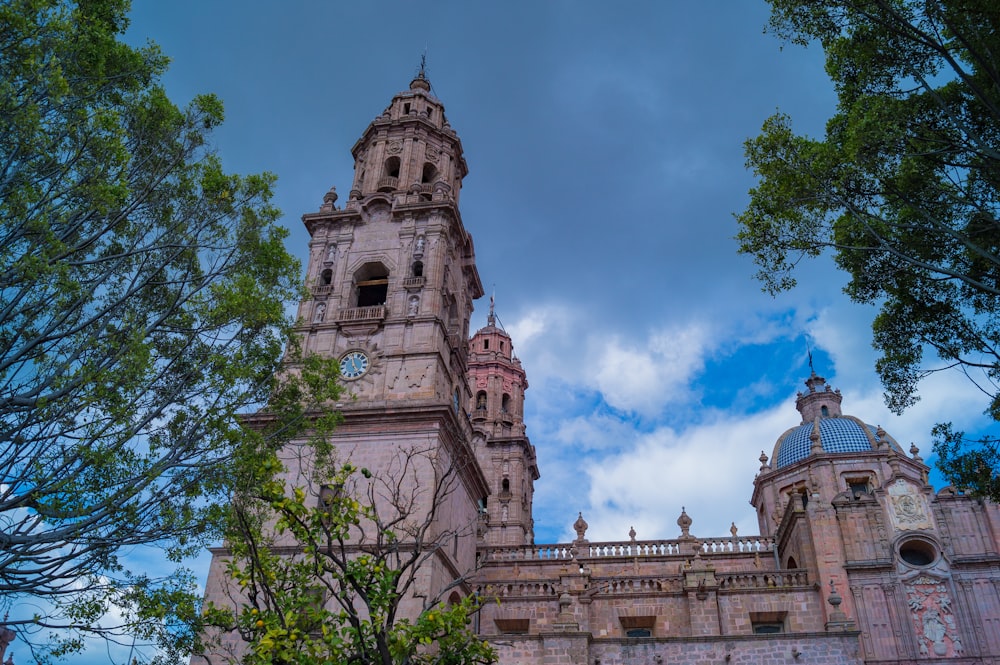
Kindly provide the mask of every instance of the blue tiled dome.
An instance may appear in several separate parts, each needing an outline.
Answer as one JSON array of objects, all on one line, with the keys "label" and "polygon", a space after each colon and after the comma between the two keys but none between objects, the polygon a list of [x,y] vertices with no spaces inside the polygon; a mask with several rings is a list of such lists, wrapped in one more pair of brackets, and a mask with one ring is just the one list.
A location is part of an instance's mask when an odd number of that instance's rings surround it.
[{"label": "blue tiled dome", "polygon": [[[878,440],[878,428],[851,417],[841,416],[820,418],[818,423],[820,442],[825,453],[867,452],[873,450]],[[814,423],[810,422],[788,430],[780,437],[776,446],[776,457],[775,468],[781,468],[795,463],[808,457],[810,453],[812,444],[810,437],[814,428]],[[899,444],[885,433],[885,438],[891,447],[900,452]]]}]

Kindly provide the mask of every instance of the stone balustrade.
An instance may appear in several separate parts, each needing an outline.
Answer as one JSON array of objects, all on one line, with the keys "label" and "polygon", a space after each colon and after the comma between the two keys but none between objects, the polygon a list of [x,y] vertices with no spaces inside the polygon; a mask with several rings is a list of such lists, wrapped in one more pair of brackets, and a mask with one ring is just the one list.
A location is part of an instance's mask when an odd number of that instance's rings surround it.
[{"label": "stone balustrade", "polygon": [[554,598],[558,596],[556,585],[542,582],[499,582],[476,586],[476,592],[480,597],[491,598],[537,597]]},{"label": "stone balustrade", "polygon": [[659,577],[655,578],[645,577],[620,577],[603,579],[599,578],[591,578],[591,585],[597,588],[600,593],[612,595],[629,594],[667,593],[678,593],[683,591],[683,578],[679,576],[673,577]]},{"label": "stone balustrade", "polygon": [[758,536],[738,537],[716,538],[698,539],[701,544],[702,554],[762,552],[773,552],[774,542],[773,538]]},{"label": "stone balustrade", "polygon": [[534,561],[603,558],[622,557],[632,558],[637,557],[692,556],[697,546],[703,556],[734,554],[763,553],[774,551],[774,538],[761,536],[720,538],[609,542],[552,544],[489,548],[485,555],[485,561],[515,561],[519,560]]},{"label": "stone balustrade", "polygon": [[772,588],[795,587],[804,587],[809,585],[808,572],[804,569],[761,572],[748,572],[721,574],[717,575],[720,590],[762,590]]},{"label": "stone balustrade", "polygon": [[372,320],[379,320],[385,318],[386,309],[385,304],[365,307],[347,308],[339,309],[337,317],[337,321],[342,322]]}]

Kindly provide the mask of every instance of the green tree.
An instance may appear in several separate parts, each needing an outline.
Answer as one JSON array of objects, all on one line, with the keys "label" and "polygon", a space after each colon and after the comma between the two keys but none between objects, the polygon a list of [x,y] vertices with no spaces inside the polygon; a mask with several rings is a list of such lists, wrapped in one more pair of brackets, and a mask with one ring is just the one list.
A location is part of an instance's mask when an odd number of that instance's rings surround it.
[{"label": "green tree", "polygon": [[[0,611],[38,662],[82,649],[86,635],[158,643],[168,659],[191,647],[199,610],[195,584],[179,562],[215,537],[237,473],[255,473],[232,461],[277,448],[304,421],[302,414],[312,400],[333,395],[332,373],[316,358],[279,381],[275,374],[284,353],[296,360],[296,348],[284,349],[291,325],[284,304],[300,297],[299,265],[285,250],[277,210],[269,204],[273,176],[225,174],[207,139],[224,115],[220,101],[211,95],[199,96],[182,109],[170,102],[158,81],[168,62],[153,45],[137,49],[120,41],[130,5],[126,0],[8,0],[0,4]],[[237,417],[271,399],[277,417],[268,428],[245,432]],[[141,555],[143,545],[159,548],[157,567],[173,571],[157,577],[129,564],[122,554]]]},{"label": "green tree", "polygon": [[[766,289],[773,293],[793,287],[792,270],[801,259],[828,253],[851,278],[845,290],[853,300],[880,306],[873,324],[878,372],[886,389],[887,404],[897,413],[916,401],[918,382],[931,372],[958,367],[985,393],[988,415],[1000,421],[1000,271],[1000,6],[993,0],[772,0],[771,29],[780,37],[803,46],[817,43],[825,50],[827,71],[838,95],[838,105],[822,140],[794,134],[789,117],[780,113],[766,120],[761,135],[746,142],[747,165],[759,176],[747,209],[738,215],[740,251],[754,256]],[[952,482],[1000,500],[999,459],[996,439],[965,442],[963,435],[944,425],[935,430],[940,467]],[[928,351],[940,360],[924,358]]]},{"label": "green tree", "polygon": [[[247,653],[238,650],[223,657],[248,665],[342,663],[364,665],[484,665],[495,662],[495,651],[470,628],[471,615],[479,609],[476,596],[458,593],[468,580],[460,575],[434,596],[420,599],[413,595],[427,582],[429,566],[455,537],[474,535],[475,524],[448,528],[437,517],[458,482],[458,467],[433,450],[405,450],[380,474],[338,461],[317,433],[294,468],[310,468],[304,486],[290,487],[278,455],[272,455],[264,466],[275,475],[269,481],[249,483],[236,496],[228,539],[230,605],[207,607],[206,621],[216,627],[214,653],[224,652],[219,636],[235,633],[247,644]],[[435,480],[432,486],[417,482],[433,467]],[[417,601],[422,605],[415,611],[405,605]]]}]

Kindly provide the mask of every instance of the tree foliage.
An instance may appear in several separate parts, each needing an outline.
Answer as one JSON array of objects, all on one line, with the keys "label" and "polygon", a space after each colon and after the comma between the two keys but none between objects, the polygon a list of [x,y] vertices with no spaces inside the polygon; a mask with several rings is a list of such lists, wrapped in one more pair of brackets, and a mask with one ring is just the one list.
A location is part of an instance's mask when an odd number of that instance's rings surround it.
[{"label": "tree foliage", "polygon": [[[297,425],[310,400],[332,395],[328,371],[315,359],[280,382],[275,378],[290,327],[284,304],[299,297],[299,265],[285,250],[277,210],[269,204],[274,177],[266,174],[242,177],[225,173],[207,140],[224,115],[220,101],[211,95],[199,96],[183,109],[173,105],[158,82],[168,62],[153,45],[135,49],[119,40],[127,24],[128,0],[10,0],[0,4],[0,570],[0,608],[39,661],[81,649],[87,633],[128,640],[160,640],[167,656],[190,647],[193,632],[181,627],[199,616],[194,582],[178,563],[214,536],[238,466],[229,463],[249,450],[269,450]],[[280,417],[270,429],[245,433],[236,416],[271,398]],[[161,549],[156,576],[123,558],[124,552],[139,557],[145,544]]]},{"label": "tree foliage", "polygon": [[[270,480],[247,485],[235,502],[228,542],[231,606],[209,606],[205,621],[217,627],[216,637],[235,632],[248,646],[248,654],[230,653],[229,661],[250,665],[339,663],[365,665],[484,665],[495,662],[495,653],[468,625],[479,601],[472,594],[449,604],[440,600],[465,582],[461,575],[434,596],[419,599],[415,593],[425,593],[430,564],[455,537],[471,535],[475,525],[453,528],[440,524],[439,512],[458,481],[458,468],[431,450],[401,450],[393,463],[379,473],[338,461],[314,432],[312,445],[303,447],[305,457],[288,466],[311,468],[304,486],[290,487],[278,456],[269,457],[265,468],[276,475]],[[434,470],[434,484],[420,483],[428,470]],[[419,601],[422,606],[415,612],[405,604]],[[211,651],[219,652],[219,639]]]},{"label": "tree foliage", "polygon": [[[891,408],[898,412],[917,401],[917,383],[930,372],[959,366],[988,398],[987,414],[1000,421],[1000,206],[1000,8],[994,0],[772,0],[771,30],[798,45],[818,44],[825,50],[827,71],[838,95],[838,105],[822,140],[794,134],[789,116],[780,113],[766,120],[761,135],[746,142],[747,162],[759,178],[747,209],[738,215],[740,251],[754,256],[765,288],[773,293],[793,287],[792,269],[801,259],[831,252],[838,266],[851,276],[845,292],[857,302],[878,304],[873,343],[881,355],[876,364]],[[997,448],[986,440],[973,445],[980,473],[964,474],[962,437],[953,433],[936,447],[950,480],[999,499]],[[940,361],[924,358],[929,349]]]}]

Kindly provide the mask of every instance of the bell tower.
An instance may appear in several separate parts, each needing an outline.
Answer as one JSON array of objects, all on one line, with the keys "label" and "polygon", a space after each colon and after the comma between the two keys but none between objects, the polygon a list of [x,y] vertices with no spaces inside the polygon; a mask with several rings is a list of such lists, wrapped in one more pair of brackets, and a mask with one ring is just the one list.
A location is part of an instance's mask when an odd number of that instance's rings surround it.
[{"label": "bell tower", "polygon": [[302,216],[311,237],[307,283],[312,295],[300,304],[299,315],[306,351],[340,357],[342,375],[354,399],[348,408],[371,406],[450,406],[457,416],[468,401],[466,381],[468,324],[474,300],[484,294],[475,264],[472,238],[464,227],[458,207],[458,194],[467,169],[460,140],[447,121],[442,104],[431,94],[429,82],[421,72],[366,129],[351,151],[355,161],[354,182],[344,209],[338,209],[336,190],[328,192],[319,211]]},{"label": "bell tower", "polygon": [[487,545],[524,545],[534,543],[532,511],[534,482],[539,478],[535,449],[526,436],[524,421],[524,395],[528,382],[520,361],[514,354],[511,338],[498,323],[491,298],[487,326],[479,330],[469,342],[469,385],[473,396],[470,405],[472,424],[478,439],[476,449],[480,464],[490,484],[491,493],[481,511],[479,537]]},{"label": "bell tower", "polygon": [[[441,546],[421,597],[428,598],[474,567],[478,506],[488,493],[488,484],[475,459],[468,407],[471,398],[467,381],[469,321],[475,299],[483,295],[471,237],[464,227],[457,200],[467,168],[460,139],[446,119],[443,105],[433,94],[423,71],[367,127],[352,149],[355,166],[353,184],[342,209],[334,188],[327,193],[319,210],[301,217],[311,237],[306,282],[310,294],[299,304],[299,330],[305,351],[338,359],[345,395],[338,407],[344,419],[331,436],[339,456],[383,476],[401,475],[401,468],[418,469],[397,482],[410,484],[413,494],[439,503],[421,509],[435,511],[435,532]],[[431,461],[428,465],[402,462],[415,451]],[[432,495],[444,478],[454,478],[444,493]]]}]

